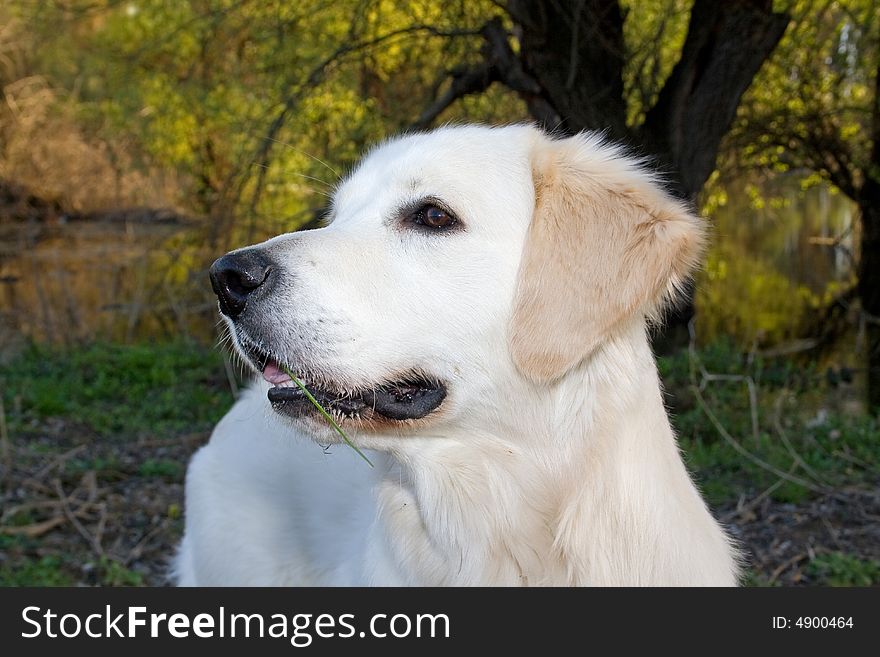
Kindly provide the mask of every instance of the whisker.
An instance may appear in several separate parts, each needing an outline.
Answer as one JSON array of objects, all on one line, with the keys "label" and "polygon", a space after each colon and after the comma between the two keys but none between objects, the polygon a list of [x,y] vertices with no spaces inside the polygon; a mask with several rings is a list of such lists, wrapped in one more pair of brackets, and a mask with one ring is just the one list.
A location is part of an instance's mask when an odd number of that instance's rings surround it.
[{"label": "whisker", "polygon": [[300,153],[306,156],[322,165],[332,172],[337,179],[340,177],[339,173],[327,163],[321,159],[303,150],[293,146],[291,144],[272,138],[268,138],[273,142]]},{"label": "whisker", "polygon": [[334,189],[334,185],[331,184],[316,177],[301,173],[295,172],[290,172],[294,175],[302,177],[322,184],[332,191]]}]

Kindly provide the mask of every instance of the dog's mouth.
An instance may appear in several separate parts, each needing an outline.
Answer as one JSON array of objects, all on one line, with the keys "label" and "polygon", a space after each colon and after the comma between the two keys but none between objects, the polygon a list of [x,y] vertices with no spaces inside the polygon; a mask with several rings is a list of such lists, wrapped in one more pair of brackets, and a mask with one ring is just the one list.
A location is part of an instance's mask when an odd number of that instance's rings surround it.
[{"label": "dog's mouth", "polygon": [[[396,380],[383,382],[356,390],[343,390],[335,386],[311,381],[308,376],[298,376],[292,368],[287,368],[294,373],[312,397],[327,411],[339,417],[363,419],[374,413],[394,421],[416,420],[423,418],[438,408],[448,394],[444,385],[414,371]],[[265,380],[274,386],[268,390],[268,399],[275,411],[293,417],[311,416],[321,413],[298,384],[293,380],[282,365],[269,354],[251,345],[245,344],[245,351]]]}]

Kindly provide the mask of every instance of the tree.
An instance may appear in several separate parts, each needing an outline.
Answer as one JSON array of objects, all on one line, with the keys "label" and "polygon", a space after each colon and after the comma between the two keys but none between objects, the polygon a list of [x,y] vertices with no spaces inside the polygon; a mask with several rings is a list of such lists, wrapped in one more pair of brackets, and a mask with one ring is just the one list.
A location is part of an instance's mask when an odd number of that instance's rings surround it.
[{"label": "tree", "polygon": [[792,29],[742,105],[740,116],[732,132],[730,148],[738,156],[740,167],[774,169],[804,168],[821,176],[858,204],[860,241],[857,274],[857,291],[866,328],[869,406],[880,410],[880,3],[870,0],[827,1],[802,0],[794,4]]},{"label": "tree", "polygon": [[[171,3],[142,0],[59,0],[49,3],[8,0],[8,11],[41,46],[35,54],[35,66],[60,96],[69,99],[87,133],[136,142],[141,164],[163,168],[180,187],[175,202],[189,212],[208,218],[209,238],[215,249],[298,227],[320,209],[334,177],[387,132],[409,126],[432,86],[438,60],[466,61],[479,35],[479,25],[494,8],[488,0],[449,3],[427,0],[400,3],[383,0],[183,0]],[[488,93],[479,116],[509,121],[523,112],[493,114],[494,93]],[[510,98],[495,105],[511,107]]]},{"label": "tree", "polygon": [[[616,0],[538,1],[512,0],[505,6],[514,28],[507,31],[501,18],[495,17],[482,26],[483,59],[474,66],[453,68],[447,90],[428,107],[416,124],[426,127],[459,97],[483,91],[498,81],[523,97],[533,118],[548,127],[568,133],[597,129],[649,156],[666,172],[675,193],[694,202],[714,169],[719,148],[734,119],[740,99],[781,38],[790,19],[787,14],[774,12],[772,0],[695,0],[687,14],[687,3],[670,0],[660,3],[630,3],[625,7]],[[668,319],[669,326],[682,328],[693,314],[692,306],[686,304]],[[674,32],[686,18],[687,36],[676,53]],[[627,38],[626,22],[639,23],[640,43]],[[648,9],[648,18],[630,15]]]},{"label": "tree", "polygon": [[[359,127],[364,144],[391,127],[428,126],[441,116],[460,116],[463,98],[490,97],[479,113],[491,119],[499,85],[519,97],[532,118],[557,131],[599,130],[657,160],[680,197],[694,199],[713,170],[720,142],[729,128],[743,93],[786,29],[788,15],[772,12],[772,0],[533,0],[459,2],[366,0],[338,2],[271,0],[189,0],[173,3],[61,0],[37,5],[11,1],[46,45],[43,64],[63,86],[77,85],[87,115],[139,134],[147,153],[187,174],[201,213],[212,214],[218,204],[255,210],[268,181],[265,168],[290,155],[275,145],[299,129],[311,132],[311,142],[333,142],[336,151],[348,152],[344,138]],[[427,96],[433,98],[420,113],[418,106]],[[513,120],[520,111],[499,114]]]},{"label": "tree", "polygon": [[[38,37],[42,67],[54,84],[76,94],[78,113],[98,133],[135,139],[146,162],[169,168],[180,186],[180,199],[191,210],[208,217],[217,249],[304,223],[322,204],[329,168],[344,169],[368,144],[400,128],[428,126],[440,119],[519,120],[527,114],[556,131],[601,130],[653,159],[666,174],[676,194],[695,200],[710,174],[743,93],[784,32],[789,17],[774,11],[770,0],[571,0],[445,2],[368,0],[327,3],[314,0],[188,0],[177,3],[66,0],[35,4],[10,0]],[[676,319],[687,320],[687,309]]]},{"label": "tree", "polygon": [[[534,118],[549,127],[572,133],[585,129],[607,131],[612,138],[631,143],[667,166],[676,188],[682,196],[694,199],[713,170],[721,140],[729,130],[742,94],[782,36],[790,17],[773,11],[770,0],[737,0],[721,3],[710,0],[695,0],[689,14],[687,36],[674,67],[664,81],[660,75],[662,53],[637,52],[626,41],[624,27],[628,14],[617,0],[585,0],[573,2],[511,0],[506,7],[515,27],[507,32],[497,16],[485,24],[481,32],[485,40],[483,61],[468,69],[453,69],[450,90],[434,103],[417,123],[426,126],[453,102],[465,94],[481,92],[497,80],[522,96]],[[656,34],[638,47],[659,49],[671,15],[681,14],[684,3],[671,1],[653,7],[657,18]],[[633,58],[643,67],[654,66],[654,75],[646,89],[627,85],[625,73]],[[639,102],[641,110],[633,116],[630,105]]]}]

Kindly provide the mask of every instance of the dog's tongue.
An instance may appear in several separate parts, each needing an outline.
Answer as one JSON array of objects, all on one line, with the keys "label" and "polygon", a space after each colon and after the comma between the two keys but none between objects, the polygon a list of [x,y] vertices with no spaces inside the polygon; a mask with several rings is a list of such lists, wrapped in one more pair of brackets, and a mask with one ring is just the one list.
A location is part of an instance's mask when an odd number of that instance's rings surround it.
[{"label": "dog's tongue", "polygon": [[277,363],[273,360],[269,360],[266,365],[262,373],[264,380],[274,385],[279,385],[292,380],[290,376],[281,370]]}]

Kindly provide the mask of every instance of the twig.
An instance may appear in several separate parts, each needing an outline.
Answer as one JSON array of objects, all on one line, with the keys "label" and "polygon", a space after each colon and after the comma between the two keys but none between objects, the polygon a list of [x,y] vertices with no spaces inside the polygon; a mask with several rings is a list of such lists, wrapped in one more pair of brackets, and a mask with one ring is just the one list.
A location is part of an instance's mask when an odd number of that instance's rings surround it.
[{"label": "twig", "polygon": [[5,408],[2,395],[0,395],[0,453],[2,457],[4,469],[4,485],[11,488],[12,482],[12,461],[11,446],[8,434],[6,422]]},{"label": "twig", "polygon": [[[689,349],[691,388],[700,408],[718,432],[738,453],[751,461],[759,467],[772,473],[782,479],[802,486],[814,492],[825,494],[829,492],[826,488],[817,486],[805,479],[783,471],[753,454],[731,435],[712,411],[703,396],[702,391],[705,387],[706,376],[712,377],[707,380],[719,380],[719,376],[726,380],[732,380],[733,375],[711,375],[705,370],[696,353],[696,337],[693,319],[689,325],[690,340]],[[756,420],[758,411],[753,410],[752,417],[753,427],[752,425],[753,434],[757,432]],[[703,380],[697,382],[697,369],[698,365],[703,375]],[[753,400],[750,391],[750,402]]]},{"label": "twig", "polygon": [[32,477],[28,477],[20,481],[18,485],[25,486],[31,488],[40,493],[47,494],[52,494],[52,490],[41,481]]},{"label": "twig", "polygon": [[143,548],[147,545],[147,543],[159,533],[167,528],[168,522],[167,518],[155,526],[143,536],[133,548],[129,552],[129,553],[122,562],[122,565],[127,567],[133,560],[141,556],[143,552]]},{"label": "twig", "polygon": [[825,494],[830,492],[826,489],[815,485],[809,481],[785,472],[756,456],[743,447],[725,428],[711,410],[699,390],[698,386],[691,386],[701,409],[721,436],[739,453],[761,468],[768,471],[785,480],[802,486],[814,492]]},{"label": "twig", "polygon": [[89,503],[93,503],[98,496],[97,477],[95,470],[90,470],[82,476],[81,482],[85,487],[87,495],[86,501]]},{"label": "twig", "polygon": [[768,584],[773,584],[784,571],[805,559],[809,558],[809,553],[801,553],[787,560],[773,571],[768,579]]},{"label": "twig", "polygon": [[104,556],[104,551],[102,547],[88,531],[77,518],[75,513],[71,509],[68,503],[69,499],[63,489],[59,479],[55,479],[53,483],[61,504],[62,510],[65,516],[77,530],[94,552],[100,556]]},{"label": "twig", "polygon": [[877,466],[869,463],[861,459],[850,454],[847,445],[843,449],[833,450],[831,454],[848,461],[853,464],[868,470],[875,470]]},{"label": "twig", "polygon": [[107,504],[103,502],[97,505],[99,513],[99,518],[95,533],[94,540],[95,543],[103,552],[102,543],[103,536],[106,525],[107,513]]},{"label": "twig", "polygon": [[753,437],[756,447],[760,446],[760,427],[757,397],[757,386],[752,377],[745,375],[736,375],[714,374],[707,372],[701,363],[699,366],[701,373],[701,377],[699,386],[701,391],[706,389],[708,383],[715,382],[726,382],[745,383],[749,394],[750,413],[751,425]]},{"label": "twig", "polygon": [[80,452],[86,449],[86,445],[79,445],[58,456],[36,473],[32,478],[37,481],[41,480],[56,467],[64,464],[68,460]]},{"label": "twig", "polygon": [[[67,522],[68,518],[62,512],[58,512],[50,518],[31,524],[19,526],[10,526],[0,527],[0,535],[23,535],[29,538],[36,538]],[[4,520],[12,517],[17,513],[31,509],[55,507],[59,511],[63,510],[60,500],[43,500],[20,505],[7,510],[4,514]],[[73,514],[78,517],[84,517],[91,504],[86,503],[80,506]]]},{"label": "twig", "polygon": [[[736,509],[724,515],[720,520],[723,524],[729,522],[738,516],[742,517],[745,512],[749,512],[756,508],[760,503],[774,492],[785,483],[785,479],[779,478],[771,485],[745,505],[737,505]],[[797,464],[794,462],[789,470],[789,475],[796,469]]]},{"label": "twig", "polygon": [[839,538],[839,532],[834,528],[826,517],[822,516],[821,521],[825,527],[829,534],[832,540],[839,549],[845,549]]},{"label": "twig", "polygon": [[36,538],[50,531],[68,520],[62,515],[56,515],[49,519],[44,521],[23,526],[0,527],[0,535],[21,535],[30,538]]},{"label": "twig", "polygon": [[24,503],[5,509],[0,517],[0,524],[4,523],[9,519],[20,513],[38,509],[49,508],[58,508],[60,504],[57,500],[38,500],[36,501]]},{"label": "twig", "polygon": [[826,486],[830,486],[830,482],[815,471],[812,467],[808,465],[796,450],[788,439],[781,422],[781,407],[786,391],[783,391],[778,397],[774,405],[775,409],[773,420],[774,427],[781,441],[796,463],[809,475],[822,485]]}]

